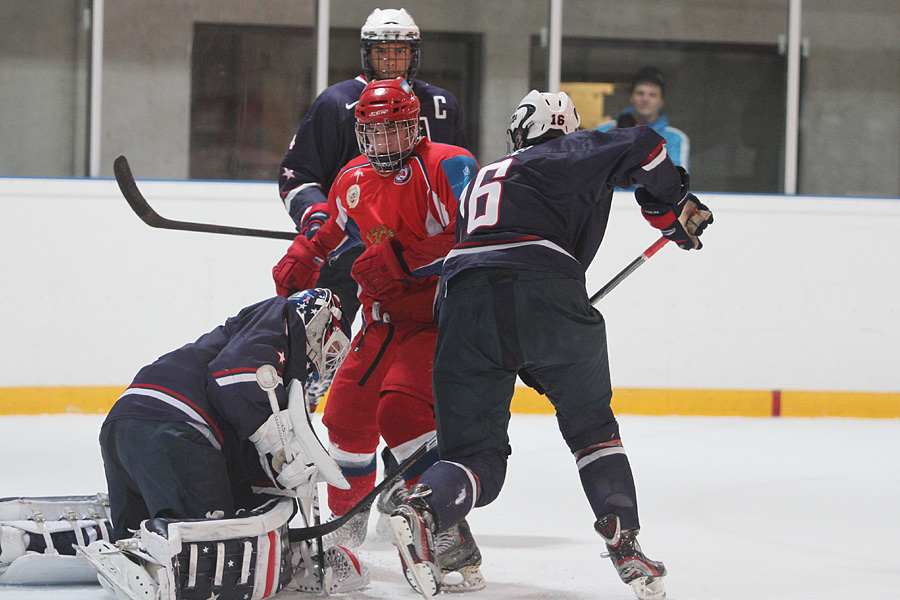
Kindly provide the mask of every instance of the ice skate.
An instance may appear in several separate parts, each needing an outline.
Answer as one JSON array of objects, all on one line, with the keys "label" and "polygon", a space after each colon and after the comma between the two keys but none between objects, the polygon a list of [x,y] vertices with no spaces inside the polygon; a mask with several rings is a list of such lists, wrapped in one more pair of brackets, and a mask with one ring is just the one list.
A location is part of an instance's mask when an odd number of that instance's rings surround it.
[{"label": "ice skate", "polygon": [[390,517],[404,499],[408,492],[405,482],[402,477],[397,479],[391,487],[380,494],[376,503],[376,508],[378,512],[378,518],[376,524],[376,534],[378,539],[388,541],[393,539],[390,523]]},{"label": "ice skate", "polygon": [[621,531],[618,516],[610,514],[603,517],[595,523],[595,529],[605,542],[608,551],[605,555],[611,559],[622,581],[632,586],[638,600],[664,600],[666,596],[663,580],[667,573],[663,562],[649,560],[642,551],[636,537],[640,529]]},{"label": "ice skate", "polygon": [[[370,585],[370,572],[348,548],[333,546],[324,551],[325,569],[324,578],[326,595],[355,591]],[[294,550],[294,575],[292,581],[284,589],[312,593],[319,593],[323,592],[318,566],[318,558],[307,543],[297,544]]]},{"label": "ice skate", "polygon": [[[378,512],[378,518],[376,524],[376,535],[379,540],[389,541],[393,539],[389,520],[391,515],[400,504],[408,492],[405,481],[402,477],[398,476],[388,489],[379,494],[376,504],[376,508]],[[390,452],[389,448],[385,447],[381,453],[384,476],[396,469],[397,464]]]},{"label": "ice skate", "polygon": [[465,592],[481,590],[486,584],[480,569],[482,558],[480,551],[472,535],[467,522],[464,518],[461,522],[435,536],[435,546],[437,558],[437,563],[441,570],[441,591],[446,592]]},{"label": "ice skate", "polygon": [[430,509],[423,498],[431,493],[429,486],[418,484],[410,490],[410,494],[394,512],[390,518],[390,524],[393,532],[394,542],[398,549],[406,579],[414,589],[426,598],[436,596],[441,590],[441,571],[437,564],[433,532],[434,520]]},{"label": "ice skate", "polygon": [[[342,546],[356,548],[362,545],[365,541],[368,527],[369,509],[365,509],[349,519],[347,523],[338,529],[324,537],[325,546]],[[340,515],[333,515],[328,521],[336,519]]]}]

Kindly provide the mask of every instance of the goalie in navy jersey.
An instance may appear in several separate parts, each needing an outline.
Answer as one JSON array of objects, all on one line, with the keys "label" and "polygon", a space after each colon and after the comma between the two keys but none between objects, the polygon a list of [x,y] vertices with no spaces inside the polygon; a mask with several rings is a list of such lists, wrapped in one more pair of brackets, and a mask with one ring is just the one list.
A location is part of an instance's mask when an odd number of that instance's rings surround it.
[{"label": "goalie in navy jersey", "polygon": [[699,236],[713,220],[710,212],[689,190],[687,174],[668,159],[663,138],[646,126],[610,131],[577,131],[580,120],[568,95],[531,91],[514,111],[508,132],[514,153],[481,169],[460,200],[456,231],[457,242],[444,261],[433,383],[440,459],[422,475],[390,520],[405,572],[416,580],[418,591],[428,598],[442,589],[434,557],[434,536],[464,518],[471,509],[492,503],[503,485],[510,448],[506,427],[517,374],[544,393],[555,408],[559,428],[576,462],[582,485],[595,517],[594,528],[601,537],[619,575],[642,600],[664,599],[665,565],[645,557],[636,539],[640,526],[634,480],[610,404],[612,396],[604,318],[590,304],[585,285],[585,272],[596,254],[607,225],[614,187],[640,186],[634,196],[648,222],[684,250],[701,249]]},{"label": "goalie in navy jersey", "polygon": [[[457,99],[448,91],[417,78],[420,59],[420,31],[412,17],[403,9],[374,9],[361,29],[361,57],[363,73],[355,78],[337,83],[324,90],[311,105],[293,138],[280,166],[278,182],[281,199],[299,232],[311,238],[328,217],[327,198],[329,191],[341,169],[360,154],[356,140],[354,110],[360,95],[367,83],[374,80],[391,80],[399,76],[409,82],[420,102],[420,122],[425,136],[434,141],[468,148]],[[353,262],[365,248],[359,243],[355,247],[335,257],[323,266],[318,285],[333,290],[342,300],[344,308],[351,325],[358,310],[357,286],[350,273]],[[312,387],[313,394],[323,394],[327,381]]]},{"label": "goalie in navy jersey", "polygon": [[[310,543],[287,544],[287,523],[295,513],[293,497],[306,502],[303,517],[309,525],[318,481],[346,487],[345,479],[312,430],[303,388],[338,368],[349,350],[349,329],[338,299],[327,289],[308,289],[287,297],[277,296],[246,307],[217,328],[142,368],[113,406],[101,427],[100,444],[108,488],[111,517],[116,540],[129,539],[137,531],[139,541],[129,549],[138,560],[115,561],[116,548],[102,541],[82,552],[101,573],[101,581],[123,599],[139,584],[143,595],[158,586],[162,598],[190,598],[194,594],[227,598],[265,598],[293,581],[295,590],[320,591],[310,558]],[[349,591],[368,584],[368,572],[347,549],[329,548],[325,565],[341,571],[327,591]],[[187,553],[188,540],[215,550],[218,560],[198,567],[197,557],[181,556],[182,542]],[[203,582],[199,589],[179,578],[187,575],[189,561],[192,576]],[[168,566],[168,574],[138,567],[155,562]],[[224,555],[232,553],[227,568],[223,569]]]}]

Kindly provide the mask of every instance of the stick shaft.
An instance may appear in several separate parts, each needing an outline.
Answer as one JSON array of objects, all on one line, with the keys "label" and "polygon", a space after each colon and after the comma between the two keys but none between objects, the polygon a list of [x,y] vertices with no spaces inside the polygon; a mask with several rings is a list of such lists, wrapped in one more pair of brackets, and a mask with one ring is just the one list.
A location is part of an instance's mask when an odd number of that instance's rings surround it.
[{"label": "stick shaft", "polygon": [[593,306],[623,281],[645,262],[660,250],[669,241],[666,237],[661,237],[630,263],[597,292],[590,297],[590,302]]}]

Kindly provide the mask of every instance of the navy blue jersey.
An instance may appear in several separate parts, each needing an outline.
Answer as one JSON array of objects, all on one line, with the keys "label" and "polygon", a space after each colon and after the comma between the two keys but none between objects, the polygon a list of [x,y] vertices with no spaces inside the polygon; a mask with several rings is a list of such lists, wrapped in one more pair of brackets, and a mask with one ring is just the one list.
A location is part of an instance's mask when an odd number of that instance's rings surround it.
[{"label": "navy blue jersey", "polygon": [[[305,382],[307,365],[305,328],[302,319],[284,297],[276,296],[245,308],[222,325],[193,342],[164,355],[138,372],[133,381],[113,406],[106,420],[129,419],[187,422],[197,428],[216,448],[228,452],[244,452],[237,448],[272,415],[268,395],[256,381],[256,369],[266,363],[275,366],[284,384],[295,378],[301,382]],[[287,409],[287,394],[282,384],[275,391],[282,409]]]},{"label": "navy blue jersey", "polygon": [[[278,181],[280,194],[286,208],[299,229],[303,213],[314,204],[326,203],[328,193],[337,175],[348,162],[360,154],[355,133],[355,107],[367,82],[361,75],[354,79],[341,82],[327,88],[315,100],[300,125],[281,164]],[[419,80],[414,80],[413,89],[420,101],[420,118],[424,132],[431,140],[467,148],[467,142],[463,129],[458,100],[448,91]]]},{"label": "navy blue jersey", "polygon": [[456,227],[457,243],[444,261],[443,272],[444,282],[463,270],[475,267],[501,267],[562,273],[584,281],[586,270],[595,256],[606,230],[614,187],[645,186],[660,202],[675,204],[681,199],[681,176],[666,154],[663,138],[650,128],[644,126],[603,132],[594,130],[578,131],[522,150],[482,168],[460,198]]}]

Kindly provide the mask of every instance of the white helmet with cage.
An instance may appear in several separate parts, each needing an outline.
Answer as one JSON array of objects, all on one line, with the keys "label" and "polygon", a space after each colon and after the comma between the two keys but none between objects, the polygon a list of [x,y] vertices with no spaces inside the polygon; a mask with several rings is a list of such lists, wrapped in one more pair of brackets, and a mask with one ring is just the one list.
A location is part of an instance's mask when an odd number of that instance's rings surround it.
[{"label": "white helmet with cage", "polygon": [[507,132],[512,152],[576,131],[580,124],[580,118],[570,97],[564,92],[555,93],[539,92],[533,89],[522,100],[512,115]]},{"label": "white helmet with cage", "polygon": [[305,325],[307,341],[307,375],[306,384],[307,388],[318,381],[330,381],[335,372],[346,356],[350,347],[350,327],[343,315],[339,300],[329,289],[317,288],[298,292],[288,297],[288,301],[297,311]]},{"label": "white helmet with cage", "polygon": [[363,73],[368,80],[379,79],[392,79],[396,74],[386,75],[372,64],[372,48],[374,44],[403,42],[409,44],[409,63],[405,71],[404,78],[411,83],[418,74],[420,50],[420,34],[418,26],[406,10],[402,9],[375,9],[368,17],[361,30],[361,54]]}]

